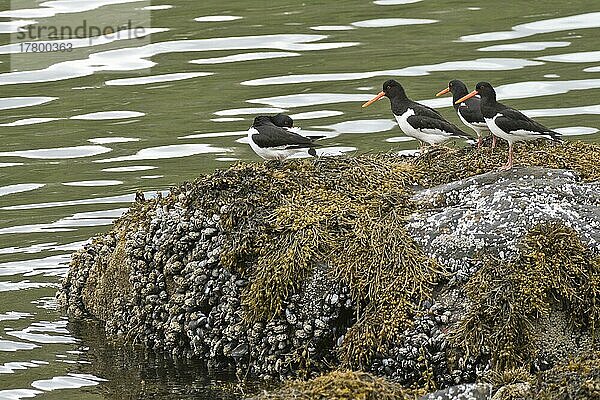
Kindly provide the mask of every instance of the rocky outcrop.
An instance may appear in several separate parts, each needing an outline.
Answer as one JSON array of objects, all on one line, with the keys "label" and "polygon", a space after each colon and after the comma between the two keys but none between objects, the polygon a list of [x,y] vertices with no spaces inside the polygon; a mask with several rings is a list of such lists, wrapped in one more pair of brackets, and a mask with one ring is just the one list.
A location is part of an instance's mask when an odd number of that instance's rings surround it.
[{"label": "rocky outcrop", "polygon": [[129,343],[140,343],[171,356],[201,359],[211,367],[232,367],[244,376],[271,378],[306,377],[325,372],[336,366],[367,371],[424,392],[478,382],[524,367],[534,372],[550,369],[560,361],[599,350],[596,339],[600,312],[595,300],[600,292],[600,190],[596,162],[600,147],[578,143],[555,147],[532,143],[519,158],[525,165],[508,172],[494,171],[501,157],[473,150],[436,150],[416,158],[399,158],[393,154],[258,164],[240,164],[173,189],[168,197],[136,203],[108,234],[97,237],[73,256],[71,267],[57,296],[71,317],[92,316],[104,321],[107,333]]}]

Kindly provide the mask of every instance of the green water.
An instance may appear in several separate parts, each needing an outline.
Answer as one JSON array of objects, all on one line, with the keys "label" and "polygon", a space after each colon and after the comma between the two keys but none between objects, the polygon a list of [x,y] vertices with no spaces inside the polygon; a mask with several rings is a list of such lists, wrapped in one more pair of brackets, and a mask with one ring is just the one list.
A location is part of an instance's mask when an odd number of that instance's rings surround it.
[{"label": "green water", "polygon": [[[136,190],[156,192],[237,161],[259,160],[242,138],[256,113],[286,111],[302,129],[325,132],[325,153],[413,150],[418,143],[406,139],[395,124],[386,100],[362,110],[360,104],[381,90],[382,81],[394,77],[404,85],[410,97],[439,108],[451,121],[460,124],[449,99],[433,97],[451,79],[462,79],[471,87],[480,80],[490,80],[506,103],[525,111],[546,125],[563,131],[568,140],[600,141],[600,52],[597,48],[600,23],[600,4],[596,1],[515,1],[507,2],[438,0],[408,1],[203,1],[179,0],[159,2],[139,1],[93,0],[53,2],[0,1],[0,39],[0,300],[0,398],[44,397],[53,399],[166,397],[218,398],[239,390],[232,375],[206,372],[201,366],[167,362],[145,357],[138,349],[123,349],[106,343],[99,329],[70,322],[57,310],[53,297],[59,281],[66,271],[70,253],[95,234],[108,230],[111,222],[127,208]],[[87,21],[115,26],[128,19],[148,29],[144,38],[119,40],[102,44],[85,42],[66,54],[20,54],[17,48],[11,48],[10,17],[39,25],[59,26]],[[150,78],[144,81],[126,81],[132,78]]]}]

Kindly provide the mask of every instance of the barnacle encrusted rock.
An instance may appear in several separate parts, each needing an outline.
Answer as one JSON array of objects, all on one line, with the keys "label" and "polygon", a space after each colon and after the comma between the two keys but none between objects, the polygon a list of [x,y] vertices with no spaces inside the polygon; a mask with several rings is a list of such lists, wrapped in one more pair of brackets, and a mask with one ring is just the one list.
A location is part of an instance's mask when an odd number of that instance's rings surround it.
[{"label": "barnacle encrusted rock", "polygon": [[75,254],[59,294],[60,302],[72,317],[92,316],[105,322],[106,333],[174,356],[201,359],[211,367],[235,367],[241,375],[269,378],[307,378],[337,368],[368,371],[424,393],[476,383],[491,375],[522,368],[536,373],[548,369],[567,358],[598,350],[600,271],[600,187],[598,183],[600,146],[577,142],[560,145],[529,143],[518,148],[519,169],[495,172],[504,159],[502,152],[439,148],[412,159],[391,154],[248,164],[241,163],[171,189],[170,195],[134,204],[109,233],[99,236]]}]

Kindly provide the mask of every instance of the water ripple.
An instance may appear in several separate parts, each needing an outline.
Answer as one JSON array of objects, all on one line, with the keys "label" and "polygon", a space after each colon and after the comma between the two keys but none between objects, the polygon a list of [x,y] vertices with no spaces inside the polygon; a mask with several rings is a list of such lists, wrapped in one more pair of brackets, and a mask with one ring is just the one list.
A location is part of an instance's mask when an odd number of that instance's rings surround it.
[{"label": "water ripple", "polygon": [[536,58],[537,59],[546,61],[568,63],[596,62],[600,61],[600,51],[590,51],[586,52],[578,52],[561,54]]},{"label": "water ripple", "polygon": [[225,22],[237,20],[242,19],[242,17],[241,16],[221,15],[213,15],[211,16],[206,16],[195,18],[194,21],[201,22]]},{"label": "water ripple", "polygon": [[65,159],[87,157],[93,156],[106,153],[112,151],[112,149],[106,147],[95,145],[88,146],[81,146],[43,149],[27,150],[21,150],[9,152],[0,152],[0,157],[18,157],[32,159]]},{"label": "water ripple", "polygon": [[347,102],[363,102],[372,98],[373,96],[369,94],[355,94],[333,93],[302,93],[300,94],[287,95],[247,100],[248,103],[266,104],[274,107],[283,108],[301,107],[304,106],[329,104]]},{"label": "water ripple", "polygon": [[247,61],[262,60],[280,58],[300,56],[300,53],[288,52],[255,52],[253,53],[244,53],[227,56],[201,59],[197,59],[189,61],[189,63],[204,65],[209,64],[217,64],[237,62]]},{"label": "water ripple", "polygon": [[496,45],[479,48],[478,51],[488,52],[499,51],[539,51],[551,48],[568,47],[572,42],[560,41],[550,41],[548,42],[528,42],[516,43],[500,45]]},{"label": "water ripple", "polygon": [[25,83],[34,83],[63,80],[92,75],[97,72],[116,71],[129,71],[150,68],[157,64],[148,58],[161,54],[181,52],[194,52],[224,50],[273,49],[296,51],[310,51],[335,49],[356,46],[359,42],[334,42],[316,43],[328,37],[324,35],[286,34],[232,37],[225,37],[206,39],[169,41],[152,43],[138,47],[131,47],[105,51],[91,54],[87,59],[73,60],[56,63],[44,69],[25,71],[8,72],[0,75],[0,85],[5,85]]},{"label": "water ripple", "polygon": [[76,115],[69,118],[75,120],[103,120],[124,119],[141,117],[147,114],[144,113],[132,111],[107,111],[103,112],[98,112]]},{"label": "water ripple", "polygon": [[380,19],[375,19],[359,21],[351,23],[352,26],[359,27],[375,28],[386,27],[390,27],[410,25],[430,24],[434,23],[439,22],[438,20],[426,19],[397,18],[396,18],[384,18]]},{"label": "water ripple", "polygon": [[56,97],[12,97],[10,98],[0,98],[0,110],[10,109],[17,108],[34,106],[47,103],[59,99]]},{"label": "water ripple", "polygon": [[41,188],[45,186],[45,184],[40,184],[33,183],[29,184],[17,184],[0,187],[0,197],[5,196],[10,194],[19,193],[35,190]]},{"label": "water ripple", "polygon": [[111,80],[104,82],[108,86],[121,86],[144,85],[153,83],[157,83],[177,81],[213,75],[215,73],[203,72],[196,72],[194,73],[176,73],[159,75],[145,76],[146,77],[128,78]]},{"label": "water ripple", "polygon": [[595,28],[600,27],[600,12],[592,12],[583,14],[537,21],[513,26],[511,31],[507,31],[491,32],[461,36],[460,40],[466,42],[481,42],[513,39],[531,36],[537,34],[564,31],[570,31],[578,29]]},{"label": "water ripple", "polygon": [[303,83],[357,80],[366,79],[379,76],[422,76],[427,75],[433,72],[458,71],[502,71],[519,69],[530,66],[538,66],[544,64],[541,62],[515,58],[480,58],[480,59],[460,61],[452,61],[429,65],[416,66],[412,66],[399,69],[353,73],[306,74],[300,75],[289,75],[255,79],[241,82],[242,85],[253,86],[276,85]]},{"label": "water ripple", "polygon": [[171,145],[147,148],[139,150],[137,154],[93,161],[99,163],[104,163],[121,161],[154,160],[160,159],[181,158],[200,154],[223,153],[232,152],[232,149],[215,147],[209,144],[183,144],[179,145]]}]

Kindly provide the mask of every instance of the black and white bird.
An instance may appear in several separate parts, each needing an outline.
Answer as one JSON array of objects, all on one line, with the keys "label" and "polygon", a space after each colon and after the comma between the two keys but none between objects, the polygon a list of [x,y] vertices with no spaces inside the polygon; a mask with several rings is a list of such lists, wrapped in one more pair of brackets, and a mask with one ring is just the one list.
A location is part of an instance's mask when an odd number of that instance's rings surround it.
[{"label": "black and white bird", "polygon": [[[482,135],[484,131],[489,131],[489,130],[480,109],[481,98],[477,96],[470,98],[463,102],[457,104],[457,100],[467,95],[469,92],[466,85],[461,80],[452,80],[448,83],[448,87],[437,93],[435,97],[438,97],[451,92],[453,97],[452,104],[463,124],[472,129],[478,137],[477,146],[478,150],[482,144]],[[493,139],[492,144],[492,149],[494,149],[496,144],[496,137],[492,135]]]},{"label": "black and white bird", "polygon": [[535,140],[541,138],[552,140],[560,141],[560,134],[546,127],[531,119],[517,110],[500,103],[496,99],[496,92],[490,83],[486,82],[479,82],[476,86],[475,90],[463,97],[457,100],[456,103],[461,103],[479,94],[481,97],[481,110],[486,123],[492,134],[508,141],[509,145],[508,161],[501,169],[510,169],[513,165],[513,147],[516,142]]},{"label": "black and white bird", "polygon": [[422,147],[424,142],[433,145],[439,144],[451,139],[463,138],[464,139],[470,139],[467,134],[453,124],[444,119],[436,110],[411,100],[407,96],[402,86],[396,80],[388,80],[383,85],[383,90],[372,99],[362,105],[363,108],[368,106],[385,96],[390,99],[391,109],[396,119],[401,130],[408,136],[415,138],[420,141]]},{"label": "black and white bird", "polygon": [[264,159],[271,160],[283,160],[295,154],[308,151],[308,155],[317,156],[314,147],[320,146],[313,141],[320,137],[305,137],[287,129],[293,127],[293,122],[291,118],[283,113],[276,116],[257,116],[254,120],[253,124],[248,130],[248,139],[250,146],[258,156]]}]

